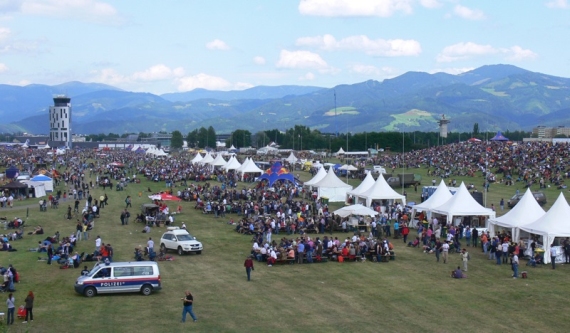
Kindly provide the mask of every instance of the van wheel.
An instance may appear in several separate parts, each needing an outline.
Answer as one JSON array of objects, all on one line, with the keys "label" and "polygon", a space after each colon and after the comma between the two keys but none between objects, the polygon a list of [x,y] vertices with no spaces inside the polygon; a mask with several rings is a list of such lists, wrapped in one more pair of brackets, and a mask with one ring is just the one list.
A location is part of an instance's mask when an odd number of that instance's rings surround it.
[{"label": "van wheel", "polygon": [[144,285],[141,289],[141,293],[146,296],[150,295],[152,292],[152,286],[148,285]]},{"label": "van wheel", "polygon": [[164,253],[167,253],[167,250],[164,244],[161,244],[160,249],[161,247],[161,251]]},{"label": "van wheel", "polygon": [[184,252],[181,247],[178,247],[177,251],[178,255],[182,256],[184,253]]},{"label": "van wheel", "polygon": [[198,255],[202,253],[202,251],[196,251],[196,255],[197,253]]},{"label": "van wheel", "polygon": [[95,288],[93,287],[89,287],[84,290],[84,295],[87,297],[92,297],[96,295],[97,293]]}]

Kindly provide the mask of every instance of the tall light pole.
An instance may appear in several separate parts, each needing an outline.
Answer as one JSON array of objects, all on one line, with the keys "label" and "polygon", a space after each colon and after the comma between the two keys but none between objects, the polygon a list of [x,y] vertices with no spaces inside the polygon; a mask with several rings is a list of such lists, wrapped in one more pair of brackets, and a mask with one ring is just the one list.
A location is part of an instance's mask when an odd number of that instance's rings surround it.
[{"label": "tall light pole", "polygon": [[338,136],[338,126],[337,111],[336,94],[336,90],[334,90],[334,99],[335,115],[335,121],[336,133],[337,138]]},{"label": "tall light pole", "polygon": [[404,182],[405,164],[404,152],[405,142],[405,133],[403,129],[402,131],[402,177],[400,177],[400,179],[402,186],[402,196],[405,191],[404,190]]}]

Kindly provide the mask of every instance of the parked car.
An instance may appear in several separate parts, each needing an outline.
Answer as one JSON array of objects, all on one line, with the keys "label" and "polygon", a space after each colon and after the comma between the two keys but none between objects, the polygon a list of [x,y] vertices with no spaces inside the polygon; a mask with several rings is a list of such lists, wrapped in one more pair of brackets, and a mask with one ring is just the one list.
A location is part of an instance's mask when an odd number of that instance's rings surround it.
[{"label": "parked car", "polygon": [[187,253],[193,252],[197,254],[201,254],[203,249],[203,244],[185,230],[178,227],[169,227],[166,232],[162,236],[160,242],[161,250],[165,253],[169,250],[175,250],[180,255]]},{"label": "parked car", "polygon": [[[546,197],[544,193],[542,192],[532,192],[532,193],[534,197],[537,201],[540,206],[542,206],[547,203]],[[524,194],[525,193],[518,193],[520,194],[515,194],[507,203],[508,208],[513,208],[520,200]]]}]

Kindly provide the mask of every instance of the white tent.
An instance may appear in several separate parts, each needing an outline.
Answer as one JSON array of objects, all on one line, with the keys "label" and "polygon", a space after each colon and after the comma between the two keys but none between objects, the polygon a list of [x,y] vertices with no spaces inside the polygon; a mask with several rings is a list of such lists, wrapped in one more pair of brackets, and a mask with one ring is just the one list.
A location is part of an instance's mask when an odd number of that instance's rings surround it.
[{"label": "white tent", "polygon": [[250,158],[248,157],[246,157],[243,163],[241,163],[239,167],[235,169],[237,171],[235,172],[239,172],[242,169],[248,164],[250,163]]},{"label": "white tent", "polygon": [[425,201],[412,207],[412,217],[414,217],[417,211],[423,211],[427,212],[426,216],[429,222],[431,218],[431,210],[442,205],[448,201],[453,196],[448,188],[445,183],[443,179],[442,179],[439,185],[436,189],[434,193]]},{"label": "white tent", "polygon": [[545,214],[545,212],[535,199],[529,187],[515,207],[502,216],[491,219],[490,218],[488,227],[491,237],[495,236],[495,226],[511,229],[511,234],[514,241],[518,242],[520,232],[519,227],[533,222],[537,220]]},{"label": "white tent", "polygon": [[347,206],[344,207],[334,211],[334,215],[338,215],[341,217],[346,217],[350,215],[369,216],[374,216],[380,214],[372,209],[371,209],[360,204],[359,204]]},{"label": "white tent", "polygon": [[442,205],[432,209],[432,213],[436,213],[442,215],[446,215],[448,223],[453,223],[453,216],[487,216],[490,218],[495,218],[495,212],[488,208],[481,206],[471,195],[463,182],[462,182],[458,190],[447,202]]},{"label": "white tent", "polygon": [[290,163],[291,164],[292,164],[296,163],[298,159],[295,156],[293,152],[291,152],[289,156],[289,157],[286,158],[286,161]]},{"label": "white tent", "polygon": [[381,174],[376,181],[369,189],[364,192],[357,195],[357,199],[364,200],[367,207],[371,206],[373,200],[401,200],[405,206],[406,202],[406,197],[398,193],[391,188]]},{"label": "white tent", "polygon": [[264,171],[255,165],[255,163],[250,159],[245,162],[244,163],[240,169],[237,170],[238,174],[241,174],[241,178],[242,182],[245,174],[246,173],[251,173],[258,174],[260,175],[264,173]]},{"label": "white tent", "polygon": [[337,177],[334,171],[331,167],[325,176],[325,177],[318,182],[312,186],[318,188],[318,198],[325,197],[329,199],[329,202],[344,202],[346,195],[348,191],[352,190],[352,186],[345,183]]},{"label": "white tent", "polygon": [[207,152],[203,159],[200,161],[198,163],[203,165],[209,163],[213,161],[214,159],[209,152]]},{"label": "white tent", "polygon": [[[34,194],[36,198],[40,198],[41,197],[46,196],[46,190],[45,186],[43,182],[37,182],[29,180],[21,180],[20,182],[25,184],[28,185],[28,188],[34,188]],[[53,187],[52,190],[53,192]]]},{"label": "white tent", "polygon": [[43,175],[37,175],[30,179],[30,185],[34,186],[34,188],[38,184],[39,184],[43,185],[46,192],[52,192],[53,190],[53,179],[47,176]]},{"label": "white tent", "polygon": [[222,168],[226,170],[227,171],[231,170],[235,170],[241,167],[241,163],[234,157],[236,156],[232,156],[229,160]]},{"label": "white tent", "polygon": [[344,154],[345,152],[341,146],[337,153],[338,154]]},{"label": "white tent", "polygon": [[193,163],[197,163],[201,161],[203,158],[201,154],[199,153],[198,152],[194,158],[193,158],[191,162]]},{"label": "white tent", "polygon": [[[521,226],[520,229],[530,233],[542,236],[543,249],[545,250],[544,261],[546,263],[551,263],[550,252],[550,246],[556,237],[570,237],[570,220],[568,220],[568,216],[570,216],[570,208],[562,192],[561,192],[555,203],[552,206],[543,216],[531,223]],[[519,202],[515,208],[521,203]]]},{"label": "white tent", "polygon": [[168,155],[162,148],[157,150],[156,150],[154,155],[158,157],[162,156],[166,156]]},{"label": "white tent", "polygon": [[[369,189],[374,185],[375,181],[371,173],[369,172],[359,186],[351,191],[347,192],[347,196],[345,202],[348,202],[348,196],[353,196],[356,200],[356,196],[367,191]],[[353,202],[355,201],[354,199]]]},{"label": "white tent", "polygon": [[327,172],[325,169],[326,168],[319,168],[318,171],[313,178],[303,184],[311,189],[312,189],[312,187],[326,176]]},{"label": "white tent", "polygon": [[339,166],[339,170],[355,171],[358,170],[357,168],[351,165],[350,165],[345,164],[340,167]]},{"label": "white tent", "polygon": [[207,163],[215,167],[218,166],[223,166],[227,163],[222,156],[222,154],[218,154],[214,160],[209,163]]}]

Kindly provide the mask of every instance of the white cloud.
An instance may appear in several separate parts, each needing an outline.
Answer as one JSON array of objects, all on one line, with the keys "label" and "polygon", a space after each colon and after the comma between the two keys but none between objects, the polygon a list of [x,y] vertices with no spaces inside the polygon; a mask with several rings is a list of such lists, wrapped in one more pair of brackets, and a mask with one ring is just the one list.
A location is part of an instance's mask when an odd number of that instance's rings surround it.
[{"label": "white cloud", "polygon": [[158,64],[147,69],[141,72],[137,72],[132,75],[132,79],[135,81],[153,81],[171,79],[177,77],[182,77],[184,74],[184,69],[180,67],[172,69],[162,64]]},{"label": "white cloud", "polygon": [[230,49],[230,47],[223,41],[219,39],[216,39],[212,41],[207,43],[206,46],[208,49],[213,50],[220,50],[225,51]]},{"label": "white cloud", "polygon": [[327,35],[312,37],[304,37],[297,39],[296,46],[302,46],[317,47],[324,50],[343,50],[362,51],[369,55],[394,57],[397,56],[411,56],[420,54],[422,50],[420,43],[414,40],[392,39],[388,40],[380,39],[373,40],[364,35],[352,36],[337,40],[333,35],[325,34]]},{"label": "white cloud", "polygon": [[460,68],[452,67],[448,67],[446,68],[438,68],[428,71],[430,73],[446,73],[455,75],[464,73],[472,70],[476,68],[472,67],[464,67]]},{"label": "white cloud", "polygon": [[553,0],[548,2],[547,1],[546,5],[548,8],[557,9],[569,9],[570,7],[570,5],[567,0]]},{"label": "white cloud", "polygon": [[11,34],[11,30],[8,28],[0,27],[0,42],[6,41],[10,36]]},{"label": "white cloud", "polygon": [[462,18],[470,20],[482,20],[486,18],[486,17],[483,11],[476,9],[471,9],[467,7],[457,4],[454,8],[454,14]]},{"label": "white cloud", "polygon": [[303,15],[334,17],[368,17],[372,16],[379,17],[388,17],[397,12],[402,12],[409,15],[412,11],[412,0],[301,0],[298,7],[299,11]]},{"label": "white cloud", "polygon": [[354,73],[361,75],[370,76],[393,77],[397,74],[397,70],[395,68],[384,66],[386,67],[379,68],[375,66],[371,65],[358,64],[354,64],[349,66],[349,70]]},{"label": "white cloud", "polygon": [[442,6],[442,4],[440,1],[436,0],[420,0],[420,3],[423,7],[432,9],[433,8],[437,8]]},{"label": "white cloud", "polygon": [[0,53],[15,53],[38,52],[38,41],[21,40],[13,39],[11,31],[9,28],[0,27]]},{"label": "white cloud", "polygon": [[266,64],[266,59],[263,57],[259,56],[255,56],[253,59],[254,63],[259,65],[263,65]]},{"label": "white cloud", "polygon": [[0,73],[3,73],[9,70],[9,69],[5,64],[1,63],[0,64]]},{"label": "white cloud", "polygon": [[6,13],[11,12],[19,12],[26,15],[32,15],[73,19],[77,19],[105,24],[118,24],[124,22],[115,7],[105,2],[94,0],[5,0],[0,2],[0,12]]},{"label": "white cloud", "polygon": [[188,91],[200,88],[211,90],[229,90],[232,88],[232,84],[228,81],[220,77],[213,76],[202,73],[193,76],[189,76],[177,79],[178,84],[177,89],[180,91]]},{"label": "white cloud", "polygon": [[528,49],[524,49],[517,45],[507,48],[497,48],[490,45],[482,45],[471,42],[463,43],[463,42],[445,47],[437,57],[436,60],[441,63],[450,62],[476,57],[500,54],[504,56],[508,60],[520,61],[523,60],[536,58],[539,55]]},{"label": "white cloud", "polygon": [[281,50],[280,57],[276,65],[278,68],[301,69],[315,69],[324,70],[329,67],[327,63],[321,57],[321,56],[315,53],[307,51],[295,51]]},{"label": "white cloud", "polygon": [[315,75],[311,72],[307,72],[306,74],[298,78],[298,80],[303,81],[311,81],[315,79]]},{"label": "white cloud", "polygon": [[105,68],[105,69],[93,71],[90,73],[94,75],[92,81],[112,85],[121,85],[129,82],[129,77],[118,73],[113,69],[109,68]]}]

